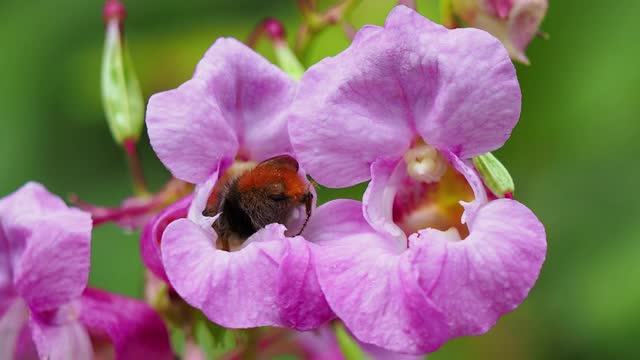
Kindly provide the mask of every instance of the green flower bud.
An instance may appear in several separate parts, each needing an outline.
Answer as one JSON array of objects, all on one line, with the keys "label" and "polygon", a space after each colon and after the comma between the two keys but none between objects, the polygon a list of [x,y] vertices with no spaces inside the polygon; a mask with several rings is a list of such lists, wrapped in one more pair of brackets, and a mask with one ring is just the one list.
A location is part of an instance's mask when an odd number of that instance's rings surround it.
[{"label": "green flower bud", "polygon": [[501,198],[506,197],[511,198],[514,191],[514,183],[511,176],[508,171],[504,166],[491,152],[473,158],[473,163],[482,178],[484,183],[496,197]]},{"label": "green flower bud", "polygon": [[106,33],[101,74],[101,80],[102,100],[107,120],[114,139],[118,144],[122,144],[125,140],[137,141],[141,133],[144,120],[144,103],[140,87],[123,35],[123,23],[125,15],[124,7],[118,0],[108,0],[103,11],[106,25]]}]

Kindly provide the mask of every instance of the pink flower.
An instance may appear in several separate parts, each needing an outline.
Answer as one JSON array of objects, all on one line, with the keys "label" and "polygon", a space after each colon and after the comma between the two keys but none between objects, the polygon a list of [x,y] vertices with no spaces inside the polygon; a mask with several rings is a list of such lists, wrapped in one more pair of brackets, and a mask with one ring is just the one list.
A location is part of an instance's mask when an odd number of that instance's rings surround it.
[{"label": "pink flower", "polygon": [[529,60],[525,54],[526,48],[536,34],[546,13],[548,5],[548,0],[452,0],[453,13],[471,26],[487,31],[498,38],[508,50],[512,58],[522,63],[529,64]]},{"label": "pink flower", "polygon": [[[175,205],[161,214],[149,226],[147,240],[145,261],[160,278],[164,273],[175,291],[191,305],[202,310],[209,319],[227,328],[242,328],[262,326],[279,326],[305,330],[314,328],[334,317],[327,304],[317,282],[309,243],[303,237],[295,236],[282,224],[271,224],[258,230],[233,252],[216,249],[218,235],[211,226],[216,219],[202,215],[213,191],[259,162],[272,157],[292,153],[286,122],[286,113],[297,89],[297,84],[284,72],[236,40],[223,38],[217,40],[200,61],[192,78],[176,89],[156,94],[149,101],[146,118],[151,143],[158,156],[175,177],[197,184],[193,199]],[[299,177],[306,179],[304,172],[299,170]]]},{"label": "pink flower", "polygon": [[505,49],[497,39],[478,29],[447,30],[400,5],[392,11],[383,27],[364,26],[348,49],[311,67],[301,80],[299,94],[292,106],[289,124],[292,144],[301,163],[318,182],[328,187],[344,187],[370,180],[363,203],[347,200],[330,202],[317,210],[302,235],[320,247],[314,252],[319,283],[331,308],[359,340],[397,352],[416,354],[432,352],[452,337],[482,334],[490,329],[501,315],[514,309],[524,300],[537,278],[545,257],[546,245],[544,228],[532,212],[517,201],[505,199],[491,200],[476,171],[467,159],[497,149],[507,140],[519,117],[521,96],[514,68]]},{"label": "pink flower", "polygon": [[161,319],[148,306],[138,301],[92,289],[86,289],[89,271],[91,224],[91,218],[88,213],[67,207],[62,200],[51,194],[38,183],[28,183],[14,193],[0,200],[0,335],[0,358],[5,359],[37,358],[34,345],[40,358],[55,359],[92,359],[105,351],[114,353],[117,359],[138,359],[141,354],[153,354],[155,359],[173,359],[166,328]]}]

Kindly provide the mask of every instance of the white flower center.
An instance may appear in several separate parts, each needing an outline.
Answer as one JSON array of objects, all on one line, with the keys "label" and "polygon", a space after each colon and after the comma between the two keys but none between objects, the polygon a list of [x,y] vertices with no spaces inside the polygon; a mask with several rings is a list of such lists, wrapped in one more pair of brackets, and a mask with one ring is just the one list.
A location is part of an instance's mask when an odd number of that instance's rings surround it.
[{"label": "white flower center", "polygon": [[447,169],[447,161],[443,155],[437,150],[431,146],[423,142],[419,142],[405,153],[404,158],[407,165],[407,172],[409,176],[419,182],[430,183],[438,182],[445,173]]}]

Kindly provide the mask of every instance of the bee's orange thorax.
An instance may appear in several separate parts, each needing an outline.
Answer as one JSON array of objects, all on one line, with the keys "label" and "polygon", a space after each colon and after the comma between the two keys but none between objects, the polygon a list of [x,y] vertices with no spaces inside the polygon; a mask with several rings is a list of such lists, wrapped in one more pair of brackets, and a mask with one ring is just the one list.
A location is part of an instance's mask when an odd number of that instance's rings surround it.
[{"label": "bee's orange thorax", "polygon": [[245,191],[264,188],[271,184],[283,183],[286,195],[291,198],[300,199],[306,192],[306,187],[303,181],[295,170],[290,168],[271,165],[263,165],[257,167],[240,177],[238,181],[238,191]]}]

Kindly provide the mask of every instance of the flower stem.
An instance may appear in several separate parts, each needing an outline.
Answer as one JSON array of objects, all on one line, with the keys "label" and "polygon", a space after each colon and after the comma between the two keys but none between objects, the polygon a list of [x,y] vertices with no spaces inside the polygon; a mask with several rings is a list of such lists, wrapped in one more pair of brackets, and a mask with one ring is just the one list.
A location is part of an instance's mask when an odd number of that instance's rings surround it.
[{"label": "flower stem", "polygon": [[297,3],[304,20],[298,31],[294,48],[295,54],[302,59],[311,41],[315,35],[326,28],[331,25],[342,25],[345,30],[346,35],[352,38],[349,27],[344,25],[348,23],[345,18],[361,0],[343,0],[330,7],[323,13],[318,13],[316,6],[315,1],[302,0],[298,0]]},{"label": "flower stem", "polygon": [[140,158],[137,151],[136,142],[131,139],[124,139],[123,145],[125,149],[127,154],[130,171],[133,181],[135,194],[138,196],[145,196],[150,194],[148,190],[147,184],[144,175],[141,163]]}]

